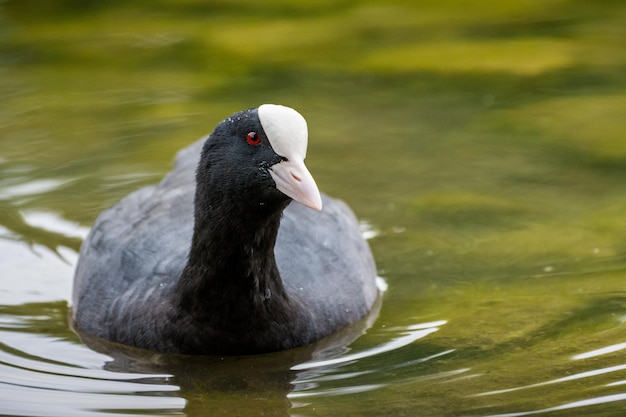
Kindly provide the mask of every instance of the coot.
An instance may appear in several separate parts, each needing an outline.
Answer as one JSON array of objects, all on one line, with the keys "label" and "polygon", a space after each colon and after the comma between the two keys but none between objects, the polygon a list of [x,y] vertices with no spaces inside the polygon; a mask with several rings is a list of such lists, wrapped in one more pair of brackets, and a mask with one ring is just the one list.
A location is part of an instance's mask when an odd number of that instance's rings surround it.
[{"label": "coot", "polygon": [[308,137],[306,121],[297,111],[285,106],[265,104],[232,115],[220,123],[210,135],[179,152],[173,169],[160,184],[135,191],[99,216],[81,248],[74,280],[73,313],[75,327],[81,332],[124,344],[162,352],[229,355],[261,353],[291,348],[311,343],[363,317],[371,308],[377,296],[375,263],[353,213],[344,203],[320,193],[304,162]]}]

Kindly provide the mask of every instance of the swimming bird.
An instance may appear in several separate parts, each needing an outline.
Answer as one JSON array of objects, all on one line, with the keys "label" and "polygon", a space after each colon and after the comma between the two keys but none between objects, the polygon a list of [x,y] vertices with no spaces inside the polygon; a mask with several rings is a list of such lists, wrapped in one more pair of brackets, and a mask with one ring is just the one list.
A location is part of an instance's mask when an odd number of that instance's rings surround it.
[{"label": "swimming bird", "polygon": [[294,109],[282,105],[264,104],[258,107],[235,113],[218,124],[211,134],[179,152],[173,170],[158,184],[134,192],[100,214],[81,247],[74,279],[72,312],[74,325],[79,332],[127,345],[162,352],[213,355],[254,354],[288,349],[312,343],[363,317],[370,310],[378,295],[375,264],[369,246],[362,236],[357,219],[345,203],[321,193],[304,163],[308,140],[307,121]]}]

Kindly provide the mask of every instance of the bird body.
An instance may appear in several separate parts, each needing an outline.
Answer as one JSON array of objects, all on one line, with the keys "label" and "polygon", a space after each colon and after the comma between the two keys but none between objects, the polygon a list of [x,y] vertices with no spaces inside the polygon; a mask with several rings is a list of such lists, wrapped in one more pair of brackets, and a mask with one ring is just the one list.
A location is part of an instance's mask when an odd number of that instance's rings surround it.
[{"label": "bird body", "polygon": [[101,214],[81,248],[74,281],[73,317],[79,331],[121,343],[157,351],[197,354],[252,354],[286,349],[311,343],[363,317],[372,306],[377,296],[375,265],[368,245],[361,235],[356,217],[344,203],[320,193],[303,163],[306,146],[306,123],[303,134],[300,114],[284,106],[264,105],[234,115],[220,123],[212,134],[179,152],[173,170],[157,185],[138,190]]}]

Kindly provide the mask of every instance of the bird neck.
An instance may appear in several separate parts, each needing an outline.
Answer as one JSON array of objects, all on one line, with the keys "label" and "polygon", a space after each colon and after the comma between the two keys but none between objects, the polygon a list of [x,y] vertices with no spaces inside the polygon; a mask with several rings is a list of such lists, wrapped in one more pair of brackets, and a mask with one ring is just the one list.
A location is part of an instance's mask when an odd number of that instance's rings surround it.
[{"label": "bird neck", "polygon": [[236,196],[206,192],[199,187],[196,194],[194,232],[188,262],[181,275],[176,288],[176,302],[196,320],[226,327],[250,321],[250,316],[271,310],[273,314],[289,308],[289,302],[275,260],[274,249],[282,212],[289,200],[274,207],[264,205],[250,208],[251,202]]}]

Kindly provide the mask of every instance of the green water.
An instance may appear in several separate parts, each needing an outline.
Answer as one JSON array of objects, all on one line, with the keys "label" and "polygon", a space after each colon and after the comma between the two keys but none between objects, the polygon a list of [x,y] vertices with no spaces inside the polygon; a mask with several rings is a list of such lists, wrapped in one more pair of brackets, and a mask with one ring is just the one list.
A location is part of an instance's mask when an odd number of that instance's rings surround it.
[{"label": "green water", "polygon": [[[397,416],[577,415],[622,416],[626,405],[626,4],[619,1],[391,1],[134,1],[11,0],[0,4],[0,415],[87,415],[184,413],[188,415]],[[335,347],[335,356],[361,354],[353,361],[301,371],[298,365],[310,358],[309,350],[242,359],[129,357],[116,352],[95,353],[70,330],[67,318],[72,272],[80,242],[98,213],[131,191],[159,180],[169,169],[176,151],[211,131],[215,124],[231,113],[267,102],[296,107],[308,119],[310,138],[307,164],[322,190],[349,202],[369,232],[379,271],[388,284],[380,314],[367,333],[349,344],[349,351]]]}]

